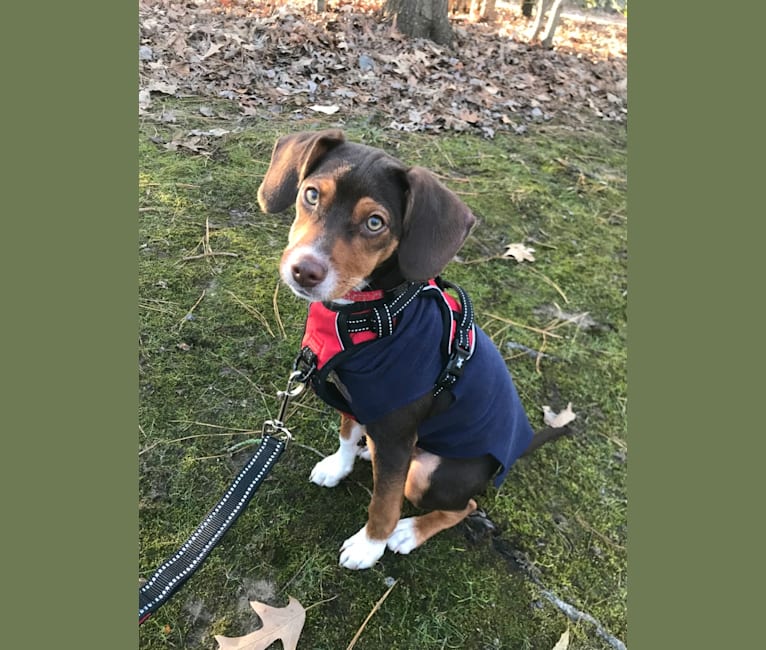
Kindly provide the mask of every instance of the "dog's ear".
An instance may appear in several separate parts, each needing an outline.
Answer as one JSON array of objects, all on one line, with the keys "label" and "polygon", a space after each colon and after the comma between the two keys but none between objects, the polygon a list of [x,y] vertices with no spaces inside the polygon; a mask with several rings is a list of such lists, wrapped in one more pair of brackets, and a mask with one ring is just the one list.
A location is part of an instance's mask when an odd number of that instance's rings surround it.
[{"label": "dog's ear", "polygon": [[405,278],[411,281],[424,281],[439,274],[458,251],[476,220],[470,209],[451,191],[447,188],[429,171],[420,167],[411,167],[406,174],[409,187],[407,202],[398,254],[400,269]]},{"label": "dog's ear", "polygon": [[344,133],[336,128],[317,132],[304,132],[282,136],[276,141],[272,153],[270,165],[258,190],[258,202],[263,211],[269,213],[281,212],[291,206],[296,199],[298,187],[309,171],[330,149],[345,141]]}]

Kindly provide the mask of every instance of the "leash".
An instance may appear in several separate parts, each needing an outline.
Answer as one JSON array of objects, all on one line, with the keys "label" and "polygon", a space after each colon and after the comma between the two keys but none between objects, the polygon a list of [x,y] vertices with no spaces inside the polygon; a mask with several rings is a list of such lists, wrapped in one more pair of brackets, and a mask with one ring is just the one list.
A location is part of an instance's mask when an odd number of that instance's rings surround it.
[{"label": "leash", "polygon": [[292,435],[283,422],[289,401],[303,392],[313,371],[310,366],[298,371],[296,363],[284,391],[278,391],[277,397],[282,399],[278,417],[273,420],[266,420],[263,425],[261,443],[259,447],[235,478],[223,496],[179,550],[158,568],[148,581],[139,588],[139,625],[145,621],[175,593],[204,561],[225,533],[244,510],[261,484],[287,447]]}]

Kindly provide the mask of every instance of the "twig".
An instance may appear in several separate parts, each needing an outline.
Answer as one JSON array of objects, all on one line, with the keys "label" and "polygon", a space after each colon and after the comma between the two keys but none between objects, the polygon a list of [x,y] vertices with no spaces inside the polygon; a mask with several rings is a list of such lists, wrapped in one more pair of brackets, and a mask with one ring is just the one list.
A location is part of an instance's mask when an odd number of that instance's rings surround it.
[{"label": "twig", "polygon": [[181,320],[178,327],[178,332],[180,332],[183,326],[191,317],[192,313],[195,309],[202,301],[206,294],[206,290],[203,289],[202,293],[193,306],[189,309],[185,315]]},{"label": "twig", "polygon": [[209,218],[206,217],[205,224],[205,234],[203,238],[197,246],[202,246],[203,253],[202,254],[187,256],[181,259],[181,261],[189,261],[214,256],[223,256],[238,257],[238,254],[229,252],[215,252],[210,245],[210,229]]},{"label": "twig", "polygon": [[528,347],[522,344],[511,341],[505,343],[507,348],[520,350],[524,353],[531,357],[535,358],[541,357],[548,358],[555,361],[560,361],[560,358]]},{"label": "twig", "polygon": [[226,252],[220,252],[210,251],[202,254],[192,255],[181,258],[181,261],[189,261],[211,257],[219,256],[238,257],[238,253]]},{"label": "twig", "polygon": [[294,441],[290,444],[310,451],[317,455],[321,458],[325,458],[327,456],[321,452],[313,447],[300,443]]},{"label": "twig", "polygon": [[550,331],[537,328],[519,323],[510,319],[509,319],[489,313],[486,313],[486,317],[487,316],[508,324],[535,332],[542,335],[550,336],[556,338],[562,338],[560,335],[554,334]]},{"label": "twig", "polygon": [[562,289],[547,276],[541,272],[537,271],[531,267],[526,267],[529,271],[541,277],[544,281],[550,285],[561,295],[565,302],[565,303],[569,303],[568,299]]},{"label": "twig", "polygon": [[279,279],[275,285],[275,289],[273,294],[272,303],[275,316],[278,326],[282,335],[283,339],[287,338],[286,332],[280,316],[277,299],[279,290],[281,283]]},{"label": "twig", "polygon": [[578,609],[561,599],[553,593],[542,587],[539,581],[535,581],[541,589],[541,593],[555,606],[565,614],[568,618],[577,623],[584,620],[592,624],[596,628],[596,633],[616,650],[627,650],[627,646],[620,640],[615,637],[605,630],[599,621],[589,614]]},{"label": "twig", "polygon": [[330,598],[319,601],[309,606],[304,608],[304,611],[307,611],[314,607],[318,606],[325,603],[330,602],[336,599],[339,595],[337,593],[336,595]]},{"label": "twig", "polygon": [[578,523],[584,528],[595,535],[604,542],[609,545],[620,550],[625,551],[626,549],[625,547],[610,539],[609,538],[593,528],[577,513],[574,514],[575,518]]},{"label": "twig", "polygon": [[[139,455],[141,455],[157,446],[161,444],[170,444],[198,438],[223,436],[242,435],[247,434],[252,435],[258,432],[242,430],[233,432],[219,433],[198,434],[167,440],[159,440],[139,451]],[[216,425],[207,425],[211,427]]]},{"label": "twig", "polygon": [[363,631],[366,625],[388,596],[398,582],[398,578],[378,601],[362,624],[350,643],[345,650],[352,650]]},{"label": "twig", "polygon": [[257,320],[263,324],[272,338],[275,336],[266,318],[252,306],[248,305],[231,291],[227,289],[226,293],[232,297],[236,303],[243,307],[249,313],[256,317]]}]

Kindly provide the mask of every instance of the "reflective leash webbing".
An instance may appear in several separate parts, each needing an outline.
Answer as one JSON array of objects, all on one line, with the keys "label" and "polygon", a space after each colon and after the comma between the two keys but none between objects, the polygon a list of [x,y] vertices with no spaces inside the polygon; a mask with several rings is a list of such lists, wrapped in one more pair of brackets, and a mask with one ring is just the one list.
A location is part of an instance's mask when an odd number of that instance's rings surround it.
[{"label": "reflective leash webbing", "polygon": [[217,505],[211,510],[194,532],[175,554],[159,567],[152,576],[139,590],[139,624],[142,623],[174,594],[203,562],[221,538],[247,506],[253,495],[285,450],[287,442],[265,434],[260,446],[239,473]]}]

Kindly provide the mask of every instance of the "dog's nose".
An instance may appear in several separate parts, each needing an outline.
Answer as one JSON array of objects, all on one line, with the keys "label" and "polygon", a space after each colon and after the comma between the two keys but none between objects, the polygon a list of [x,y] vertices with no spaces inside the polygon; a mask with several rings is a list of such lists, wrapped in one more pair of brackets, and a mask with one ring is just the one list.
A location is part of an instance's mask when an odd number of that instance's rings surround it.
[{"label": "dog's nose", "polygon": [[297,284],[304,288],[312,288],[318,285],[326,278],[328,271],[326,266],[314,258],[310,257],[306,257],[293,264],[291,268],[292,276]]}]

